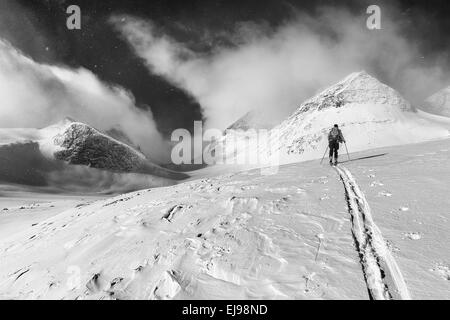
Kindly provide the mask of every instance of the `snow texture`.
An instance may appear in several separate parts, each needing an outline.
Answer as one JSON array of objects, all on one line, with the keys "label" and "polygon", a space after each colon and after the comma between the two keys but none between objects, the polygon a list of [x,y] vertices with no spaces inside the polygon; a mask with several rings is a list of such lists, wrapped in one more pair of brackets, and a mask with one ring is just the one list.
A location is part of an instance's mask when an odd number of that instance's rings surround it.
[{"label": "snow texture", "polygon": [[[448,215],[450,204],[441,192],[450,188],[448,179],[440,179],[442,175],[449,174],[450,139],[352,154],[352,159],[337,167],[319,166],[317,161],[286,165],[275,176],[261,176],[259,169],[190,181],[175,186],[145,190],[53,211],[42,216],[34,214],[32,222],[20,222],[27,217],[22,215],[9,222],[9,227],[20,226],[20,231],[0,236],[0,298],[103,299],[401,299],[448,299],[450,290],[448,278],[450,225]],[[11,219],[20,209],[16,206],[5,206],[8,210],[3,212],[0,219]],[[45,208],[30,205],[21,210],[36,212]],[[404,235],[410,233],[422,234],[420,239],[412,240]],[[378,191],[390,191],[391,197],[378,196]],[[427,188],[412,192],[426,183]],[[371,186],[374,180],[383,184]],[[398,210],[407,206],[409,211]]]}]

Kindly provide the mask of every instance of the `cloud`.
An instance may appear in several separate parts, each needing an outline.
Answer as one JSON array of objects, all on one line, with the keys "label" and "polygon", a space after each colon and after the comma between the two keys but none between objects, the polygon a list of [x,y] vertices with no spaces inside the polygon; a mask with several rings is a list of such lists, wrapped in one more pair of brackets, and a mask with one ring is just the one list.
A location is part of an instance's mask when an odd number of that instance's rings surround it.
[{"label": "cloud", "polygon": [[132,191],[172,185],[173,181],[163,178],[146,174],[128,173],[116,173],[83,166],[71,165],[65,165],[56,170],[45,172],[46,186],[47,189],[54,189],[59,191],[82,192],[95,192],[109,194],[127,193]]},{"label": "cloud", "polygon": [[133,95],[123,88],[111,84],[107,84],[98,79],[96,75],[84,68],[72,69],[65,67],[38,63],[23,54],[7,42],[0,39],[0,127],[6,128],[17,127],[26,127],[41,128],[52,124],[68,117],[84,122],[100,130],[105,131],[115,128],[120,130],[128,136],[134,144],[139,145],[144,153],[154,158],[162,161],[168,152],[166,144],[157,130],[151,112],[136,108]]},{"label": "cloud", "polygon": [[163,178],[146,174],[130,173],[118,173],[94,168],[81,165],[73,165],[60,161],[54,161],[45,157],[40,150],[38,142],[30,142],[28,143],[15,143],[0,145],[0,178],[1,184],[17,184],[36,187],[35,191],[52,192],[88,192],[119,193],[148,188],[172,185],[173,181]]},{"label": "cloud", "polygon": [[[209,53],[196,52],[185,44],[167,35],[150,21],[130,16],[113,16],[110,21],[143,60],[151,72],[161,76],[193,96],[201,105],[209,127],[224,129],[247,111],[256,109],[266,113],[272,119],[279,121],[306,99],[352,72],[364,69],[400,91],[414,102],[418,101],[443,86],[444,80],[449,78],[437,61],[431,65],[418,64],[417,59],[420,55],[418,47],[403,36],[399,26],[383,11],[382,30],[371,31],[367,29],[365,11],[356,16],[345,9],[328,8],[318,8],[314,16],[296,12],[296,18],[275,28],[269,28],[267,24],[243,23],[227,35],[231,45],[217,47]],[[388,8],[394,14],[395,9]]]}]

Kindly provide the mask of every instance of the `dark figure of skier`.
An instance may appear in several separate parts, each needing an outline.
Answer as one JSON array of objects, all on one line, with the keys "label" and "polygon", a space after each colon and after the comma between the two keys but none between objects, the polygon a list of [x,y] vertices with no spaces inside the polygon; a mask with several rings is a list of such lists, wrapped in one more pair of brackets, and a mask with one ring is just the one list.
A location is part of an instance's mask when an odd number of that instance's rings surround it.
[{"label": "dark figure of skier", "polygon": [[345,140],[342,133],[337,124],[335,124],[333,128],[330,131],[328,135],[329,147],[329,159],[330,165],[333,165],[333,155],[334,157],[334,164],[335,166],[338,162],[338,157],[339,143],[345,143]]}]

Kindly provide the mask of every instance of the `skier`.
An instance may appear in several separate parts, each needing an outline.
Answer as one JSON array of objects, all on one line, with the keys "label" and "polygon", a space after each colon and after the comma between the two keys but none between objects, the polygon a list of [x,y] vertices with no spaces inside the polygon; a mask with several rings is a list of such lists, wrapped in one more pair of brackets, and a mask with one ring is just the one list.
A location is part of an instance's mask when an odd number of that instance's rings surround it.
[{"label": "skier", "polygon": [[329,147],[329,159],[330,165],[333,165],[333,155],[334,157],[334,164],[335,166],[338,162],[338,157],[339,143],[345,143],[345,140],[342,133],[337,124],[335,124],[333,128],[330,131],[328,135]]}]

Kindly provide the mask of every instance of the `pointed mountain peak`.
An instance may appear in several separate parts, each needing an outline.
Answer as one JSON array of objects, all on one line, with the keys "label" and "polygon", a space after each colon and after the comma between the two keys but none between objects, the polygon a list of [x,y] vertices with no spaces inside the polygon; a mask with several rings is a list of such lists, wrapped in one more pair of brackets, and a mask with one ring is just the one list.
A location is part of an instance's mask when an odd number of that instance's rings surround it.
[{"label": "pointed mountain peak", "polygon": [[[282,123],[273,129],[275,145],[281,153],[283,163],[322,157],[328,142],[327,136],[330,129],[335,123],[339,124],[344,136],[351,141],[353,149],[363,150],[391,145],[425,141],[432,138],[448,136],[448,129],[430,122],[422,122],[417,113],[411,112],[411,105],[394,89],[382,83],[364,71],[353,73],[305,102],[298,108],[296,112]],[[411,136],[411,131],[416,132]]]},{"label": "pointed mountain peak", "polygon": [[363,70],[361,71],[352,73],[337,83],[329,87],[317,95],[306,101],[298,108],[295,114],[303,113],[312,110],[320,110],[333,107],[338,108],[351,104],[371,104],[376,105],[380,104],[385,105],[394,105],[398,106],[404,111],[410,111],[412,106],[395,90],[381,82]]},{"label": "pointed mountain peak", "polygon": [[355,72],[350,74],[340,81],[334,85],[333,85],[326,90],[331,90],[336,89],[339,91],[349,90],[362,89],[366,90],[367,89],[372,89],[381,86],[386,86],[379,81],[379,80],[372,76],[367,73],[366,71],[362,70],[363,71]]},{"label": "pointed mountain peak", "polygon": [[362,71],[354,72],[345,77],[341,82],[346,82],[351,81],[358,78],[362,78],[373,77],[368,74],[365,70],[360,70]]}]

